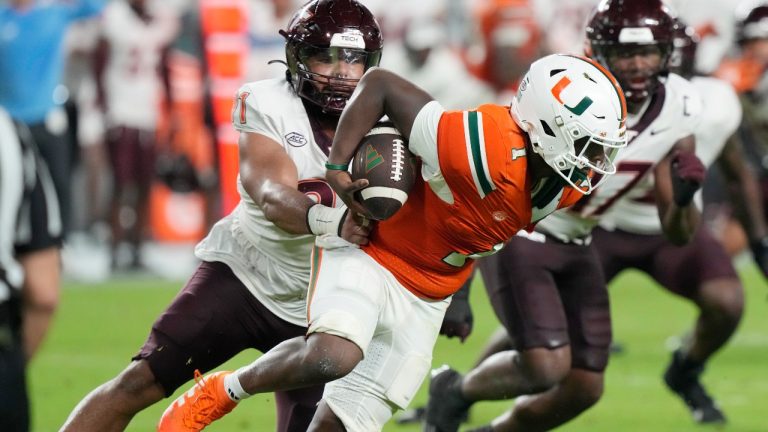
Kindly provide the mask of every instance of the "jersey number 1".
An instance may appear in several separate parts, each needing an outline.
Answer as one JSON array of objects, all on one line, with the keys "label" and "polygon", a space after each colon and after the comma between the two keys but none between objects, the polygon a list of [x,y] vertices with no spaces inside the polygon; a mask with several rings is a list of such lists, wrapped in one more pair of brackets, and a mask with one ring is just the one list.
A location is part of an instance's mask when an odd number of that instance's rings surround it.
[{"label": "jersey number 1", "polygon": [[246,124],[247,119],[246,118],[246,100],[250,93],[251,92],[242,92],[236,97],[235,106],[236,112],[239,108],[239,124]]}]

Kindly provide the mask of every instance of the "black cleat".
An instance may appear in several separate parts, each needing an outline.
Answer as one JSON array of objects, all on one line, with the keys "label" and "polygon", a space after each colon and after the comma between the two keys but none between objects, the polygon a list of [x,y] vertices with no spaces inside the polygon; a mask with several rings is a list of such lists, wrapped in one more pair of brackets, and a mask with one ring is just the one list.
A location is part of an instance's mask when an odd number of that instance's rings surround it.
[{"label": "black cleat", "polygon": [[665,373],[663,378],[667,386],[684,401],[691,412],[693,417],[696,422],[704,424],[722,424],[726,422],[725,416],[711,397],[705,390],[700,381],[700,376],[703,371],[703,365],[693,365],[689,362],[686,362],[681,351],[674,351],[672,360]]},{"label": "black cleat", "polygon": [[423,432],[457,432],[460,424],[466,420],[471,403],[467,401],[461,396],[460,389],[462,376],[456,371],[444,365],[432,371],[429,389],[429,399],[425,414]]}]

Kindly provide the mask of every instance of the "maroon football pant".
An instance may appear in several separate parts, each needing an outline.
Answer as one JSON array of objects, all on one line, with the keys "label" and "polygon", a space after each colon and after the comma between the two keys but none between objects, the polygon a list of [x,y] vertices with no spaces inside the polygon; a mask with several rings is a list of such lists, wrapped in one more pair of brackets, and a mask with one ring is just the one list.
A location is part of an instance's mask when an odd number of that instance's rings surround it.
[{"label": "maroon football pant", "polygon": [[600,372],[607,366],[611,334],[610,308],[606,286],[597,256],[591,247],[562,243],[547,237],[543,243],[515,236],[499,253],[482,259],[478,263],[489,297],[497,316],[512,338],[516,349],[555,348],[570,344],[572,356],[572,367]]},{"label": "maroon football pant", "polygon": [[[146,359],[155,377],[169,397],[179,387],[193,378],[194,370],[198,369],[204,373],[215,368],[249,347],[265,352],[287,339],[305,335],[307,328],[289,323],[276,316],[257,300],[235,275],[227,265],[217,262],[202,262],[193,276],[155,323],[147,340],[133,360]],[[278,432],[304,432],[310,423],[323,391],[323,385],[308,388],[276,393],[278,417]]]},{"label": "maroon football pant", "polygon": [[709,280],[738,278],[731,260],[720,243],[716,241],[706,228],[702,226],[696,232],[693,239],[684,246],[675,246],[660,235],[641,235],[618,230],[609,231],[598,228],[593,231],[593,243],[598,251],[607,281],[611,280],[624,269],[635,268],[648,274],[667,290],[687,298],[694,298],[703,284]]}]

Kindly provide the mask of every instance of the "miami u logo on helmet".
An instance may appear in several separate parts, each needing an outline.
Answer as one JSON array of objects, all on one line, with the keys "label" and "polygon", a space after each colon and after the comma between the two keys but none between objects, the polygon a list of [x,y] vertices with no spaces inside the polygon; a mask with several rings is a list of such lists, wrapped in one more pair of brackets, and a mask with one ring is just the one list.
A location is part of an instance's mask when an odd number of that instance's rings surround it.
[{"label": "miami u logo on helmet", "polygon": [[577,116],[581,115],[593,102],[593,100],[587,96],[583,97],[577,105],[573,107],[567,105],[561,100],[560,95],[564,88],[571,84],[571,80],[566,76],[564,76],[552,87],[551,92],[555,99],[567,109]]}]

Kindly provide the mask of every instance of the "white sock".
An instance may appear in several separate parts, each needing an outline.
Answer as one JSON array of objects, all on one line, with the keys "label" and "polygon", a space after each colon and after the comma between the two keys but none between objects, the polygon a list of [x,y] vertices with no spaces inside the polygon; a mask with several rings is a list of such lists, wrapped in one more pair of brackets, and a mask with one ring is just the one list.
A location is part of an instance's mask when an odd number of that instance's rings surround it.
[{"label": "white sock", "polygon": [[237,402],[243,399],[250,397],[251,395],[246,392],[242,387],[240,383],[239,377],[239,370],[227,375],[224,379],[224,386],[227,394],[232,401]]}]

